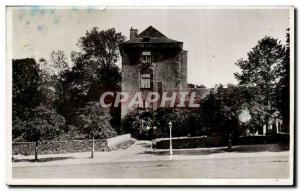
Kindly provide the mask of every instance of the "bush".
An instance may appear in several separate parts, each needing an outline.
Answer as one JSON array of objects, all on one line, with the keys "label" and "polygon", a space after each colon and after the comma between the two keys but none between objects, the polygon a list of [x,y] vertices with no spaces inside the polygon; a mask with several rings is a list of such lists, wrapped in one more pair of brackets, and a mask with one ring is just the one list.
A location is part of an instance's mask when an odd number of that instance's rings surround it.
[{"label": "bush", "polygon": [[151,110],[140,110],[136,109],[129,113],[123,118],[122,123],[122,132],[125,133],[129,133],[134,137],[140,139],[151,139],[152,137],[150,129],[152,128],[154,124],[153,119],[153,111]]},{"label": "bush", "polygon": [[[202,136],[200,137],[189,137],[173,138],[172,141],[172,146],[174,149],[193,148],[200,148],[215,147],[228,146],[228,139],[223,137],[218,136],[216,137],[208,137]],[[233,141],[233,145],[247,145],[268,144],[275,144],[279,143],[283,145],[288,145],[289,143],[289,134],[278,134],[275,136],[255,136],[239,137],[238,139],[234,139]],[[159,149],[169,149],[169,139],[158,139],[156,143],[156,148]]]},{"label": "bush", "polygon": [[85,134],[90,138],[94,138],[98,139],[109,138],[114,136],[117,134],[115,130],[112,127],[110,123],[111,117],[109,110],[105,108],[100,107],[98,103],[94,102],[89,102],[82,108],[78,110],[77,124],[79,128],[79,132],[83,133],[81,134]]},{"label": "bush", "polygon": [[[211,147],[226,146],[227,144],[226,140],[224,140],[220,137],[208,137],[203,136],[199,137],[187,137],[181,138],[175,139],[177,138],[172,139],[172,146],[174,149],[191,148]],[[169,149],[169,139],[164,139],[162,140],[158,140],[156,143],[156,148],[161,149]]]},{"label": "bush", "polygon": [[290,140],[289,134],[275,134],[277,135],[267,136],[254,136],[240,137],[237,142],[233,143],[235,144],[240,145],[244,145],[261,144],[277,144],[275,143],[289,144],[289,140]]},{"label": "bush", "polygon": [[159,137],[164,137],[169,136],[169,122],[172,122],[172,134],[174,137],[191,136],[203,135],[205,133],[200,121],[200,115],[197,109],[190,109],[180,108],[182,109],[176,108],[158,108],[155,112],[155,117],[158,128],[160,131]]},{"label": "bush", "polygon": [[[122,133],[131,133],[132,136],[141,139],[152,139],[155,133],[155,137],[169,137],[169,122],[172,122],[172,132],[174,137],[205,135],[205,131],[200,121],[200,115],[197,109],[190,109],[168,108],[159,108],[155,110],[139,110],[137,109],[129,113],[123,118],[122,123]],[[154,133],[153,126],[157,126],[157,129]],[[144,129],[149,125],[150,129]]]}]

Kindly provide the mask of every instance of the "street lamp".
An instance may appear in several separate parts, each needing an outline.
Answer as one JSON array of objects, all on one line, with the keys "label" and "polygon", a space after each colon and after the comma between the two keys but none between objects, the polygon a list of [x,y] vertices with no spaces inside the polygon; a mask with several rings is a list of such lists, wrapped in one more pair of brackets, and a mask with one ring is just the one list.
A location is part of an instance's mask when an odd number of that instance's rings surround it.
[{"label": "street lamp", "polygon": [[152,134],[152,148],[155,152],[155,146],[156,132],[157,126],[153,126],[153,127],[152,131],[153,129]]},{"label": "street lamp", "polygon": [[172,123],[170,120],[169,124],[170,134],[170,161],[172,158],[173,153],[172,146]]}]

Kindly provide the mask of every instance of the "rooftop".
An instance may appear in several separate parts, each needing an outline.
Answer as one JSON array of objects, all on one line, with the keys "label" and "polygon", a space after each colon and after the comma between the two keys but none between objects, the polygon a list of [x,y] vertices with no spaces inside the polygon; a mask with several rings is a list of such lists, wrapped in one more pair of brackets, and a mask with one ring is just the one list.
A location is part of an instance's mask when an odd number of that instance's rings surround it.
[{"label": "rooftop", "polygon": [[139,34],[138,33],[137,37],[130,40],[126,41],[120,44],[129,44],[144,43],[148,43],[152,44],[163,43],[163,44],[170,43],[181,43],[179,44],[183,43],[169,38],[167,37],[159,31],[153,27],[151,26],[150,26],[147,28]]}]

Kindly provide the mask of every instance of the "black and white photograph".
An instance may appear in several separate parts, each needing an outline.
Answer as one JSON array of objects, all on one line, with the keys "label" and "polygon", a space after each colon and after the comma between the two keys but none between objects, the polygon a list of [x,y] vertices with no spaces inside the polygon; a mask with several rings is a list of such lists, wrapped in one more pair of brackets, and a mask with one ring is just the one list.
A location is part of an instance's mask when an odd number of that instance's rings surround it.
[{"label": "black and white photograph", "polygon": [[7,140],[7,185],[215,185],[250,185],[289,186],[294,185],[295,152],[294,89],[295,82],[294,59],[294,17],[295,11],[293,6],[233,7],[183,7],[178,6],[136,7],[56,6],[6,6],[6,46],[7,122],[6,126]]}]

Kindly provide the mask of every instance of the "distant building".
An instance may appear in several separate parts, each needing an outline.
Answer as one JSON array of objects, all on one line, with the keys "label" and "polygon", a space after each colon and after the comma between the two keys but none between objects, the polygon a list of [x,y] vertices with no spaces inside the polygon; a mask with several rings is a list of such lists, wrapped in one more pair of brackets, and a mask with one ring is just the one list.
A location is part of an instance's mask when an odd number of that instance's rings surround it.
[{"label": "distant building", "polygon": [[136,92],[142,92],[143,98],[143,102],[141,105],[130,108],[124,104],[122,107],[122,117],[135,108],[140,107],[155,107],[157,106],[148,104],[146,99],[148,92],[158,92],[161,96],[162,92],[175,91],[182,91],[188,88],[187,79],[187,51],[183,50],[183,43],[169,38],[151,26],[150,26],[142,32],[138,34],[138,30],[131,28],[130,31],[130,39],[120,44],[119,44],[122,60],[122,91],[129,93],[132,95]]}]

